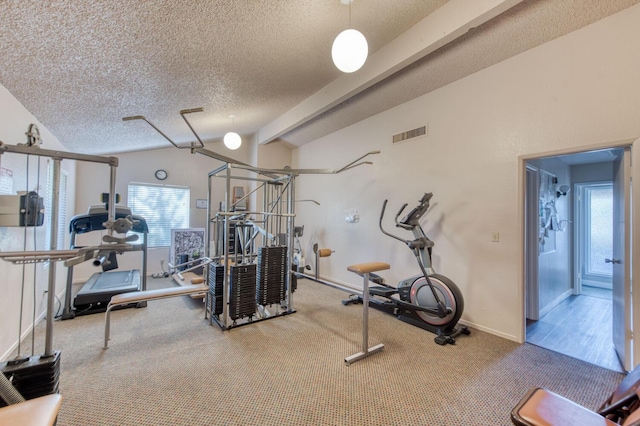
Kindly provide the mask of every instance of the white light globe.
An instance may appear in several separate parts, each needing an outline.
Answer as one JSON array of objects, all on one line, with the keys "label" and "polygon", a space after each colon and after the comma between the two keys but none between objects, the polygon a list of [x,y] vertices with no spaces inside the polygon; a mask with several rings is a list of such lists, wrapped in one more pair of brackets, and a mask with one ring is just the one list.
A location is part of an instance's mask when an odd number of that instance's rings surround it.
[{"label": "white light globe", "polygon": [[229,149],[233,150],[238,149],[241,145],[242,141],[240,135],[234,132],[229,132],[224,135],[223,142],[224,140],[224,145]]},{"label": "white light globe", "polygon": [[368,44],[363,34],[354,29],[347,29],[339,34],[334,41],[332,48],[332,54],[333,62],[340,71],[347,73],[355,72],[363,66],[368,56]]}]

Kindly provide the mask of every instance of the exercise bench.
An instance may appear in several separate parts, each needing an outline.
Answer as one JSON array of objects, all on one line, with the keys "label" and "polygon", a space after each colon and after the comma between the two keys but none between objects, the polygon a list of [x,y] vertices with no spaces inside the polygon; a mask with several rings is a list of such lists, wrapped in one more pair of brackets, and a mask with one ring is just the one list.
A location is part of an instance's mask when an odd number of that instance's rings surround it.
[{"label": "exercise bench", "polygon": [[613,426],[617,425],[630,426],[640,426],[640,401],[638,397],[640,393],[640,368],[636,368],[628,374],[597,411],[592,411],[547,389],[537,387],[530,390],[511,411],[511,419],[513,424],[519,426]]},{"label": "exercise bench", "polygon": [[193,284],[182,286],[172,287],[140,291],[128,292],[112,296],[105,313],[105,326],[104,345],[103,349],[108,349],[108,342],[110,338],[110,314],[112,309],[116,307],[137,303],[179,296],[199,294],[206,294],[209,287],[205,284]]},{"label": "exercise bench", "polygon": [[55,425],[62,400],[61,394],[51,394],[5,406],[0,409],[0,425],[44,426],[50,426]]}]

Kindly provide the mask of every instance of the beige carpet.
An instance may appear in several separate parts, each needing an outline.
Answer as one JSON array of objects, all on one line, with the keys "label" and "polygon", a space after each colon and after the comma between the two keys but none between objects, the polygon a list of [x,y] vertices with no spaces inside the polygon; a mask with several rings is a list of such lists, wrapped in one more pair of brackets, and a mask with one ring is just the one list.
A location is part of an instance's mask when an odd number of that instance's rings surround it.
[{"label": "beige carpet", "polygon": [[[109,350],[103,350],[103,313],[56,322],[54,326],[54,349],[62,351],[60,388],[64,399],[57,425],[478,425],[509,425],[511,409],[531,386],[544,386],[594,410],[622,378],[620,374],[530,345],[520,345],[473,329],[471,336],[461,336],[455,346],[437,346],[431,334],[378,311],[370,310],[370,344],[385,343],[385,351],[349,366],[344,365],[344,357],[361,350],[361,306],[343,306],[340,302],[347,294],[307,280],[301,280],[294,296],[294,314],[237,328],[224,332],[204,319],[202,303],[187,296],[150,302],[146,308],[115,311],[112,316],[112,337]],[[172,285],[168,279],[150,280],[150,288]],[[36,345],[44,344],[42,324],[37,327]]]}]

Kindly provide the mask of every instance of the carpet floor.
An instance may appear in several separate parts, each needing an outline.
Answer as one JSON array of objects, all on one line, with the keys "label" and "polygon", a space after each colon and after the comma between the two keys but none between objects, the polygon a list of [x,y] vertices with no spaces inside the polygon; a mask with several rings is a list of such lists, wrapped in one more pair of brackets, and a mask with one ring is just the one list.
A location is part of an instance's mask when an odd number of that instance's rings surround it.
[{"label": "carpet floor", "polygon": [[[521,345],[477,330],[458,338],[456,345],[439,346],[433,342],[433,334],[407,324],[381,312],[369,310],[369,344],[385,343],[384,351],[346,367],[344,358],[361,350],[362,305],[342,306],[346,294],[307,280],[300,280],[293,299],[296,313],[224,331],[204,319],[203,302],[187,297],[151,301],[146,308],[113,311],[109,349],[103,351],[104,314],[88,315],[54,323],[54,349],[61,351],[60,392],[64,398],[57,426],[82,425],[510,425],[510,411],[530,387],[542,386],[595,410],[622,379],[621,374],[528,344]],[[42,353],[44,342],[44,323],[36,326],[36,354]],[[168,279],[150,280],[150,288],[172,286]]]}]

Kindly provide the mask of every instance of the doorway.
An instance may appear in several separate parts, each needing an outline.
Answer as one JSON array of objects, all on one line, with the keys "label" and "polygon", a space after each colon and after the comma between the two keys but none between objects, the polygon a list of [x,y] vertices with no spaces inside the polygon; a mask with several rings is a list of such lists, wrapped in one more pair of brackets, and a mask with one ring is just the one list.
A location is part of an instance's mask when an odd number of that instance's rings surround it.
[{"label": "doorway", "polygon": [[623,148],[601,150],[533,159],[526,162],[525,233],[526,341],[615,371],[624,371],[613,343],[614,308],[612,294],[612,237],[615,229],[612,213],[615,194],[613,188],[616,160],[625,154]]}]

